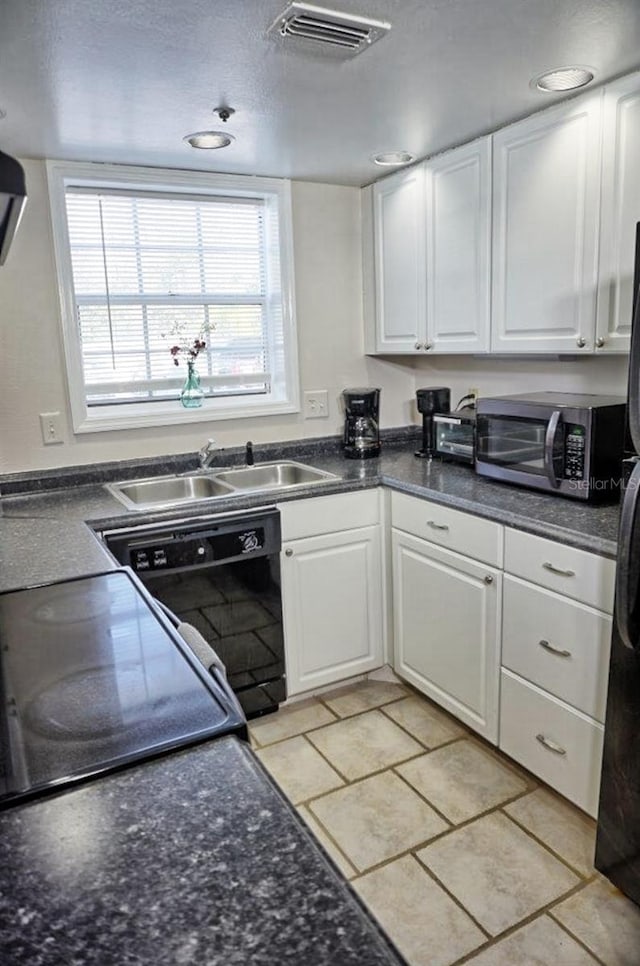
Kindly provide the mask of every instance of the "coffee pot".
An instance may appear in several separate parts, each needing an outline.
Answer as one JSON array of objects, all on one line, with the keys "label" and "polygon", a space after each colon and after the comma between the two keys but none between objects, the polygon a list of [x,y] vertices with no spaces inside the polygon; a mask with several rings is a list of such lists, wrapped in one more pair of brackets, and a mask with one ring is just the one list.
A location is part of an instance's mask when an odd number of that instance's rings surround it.
[{"label": "coffee pot", "polygon": [[380,388],[355,388],[346,389],[342,392],[345,408],[345,420],[343,440],[343,449],[345,457],[361,459],[379,456],[380,450],[379,423],[379,410]]}]

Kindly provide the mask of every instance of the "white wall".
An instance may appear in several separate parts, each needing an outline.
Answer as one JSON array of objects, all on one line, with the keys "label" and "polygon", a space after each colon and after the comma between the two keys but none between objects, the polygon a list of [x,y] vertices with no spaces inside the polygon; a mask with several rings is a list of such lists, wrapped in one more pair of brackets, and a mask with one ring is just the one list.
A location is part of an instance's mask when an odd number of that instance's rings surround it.
[{"label": "white wall", "polygon": [[[363,355],[359,189],[310,183],[293,183],[294,249],[301,388],[329,390],[329,419],[304,420],[302,414],[198,423],[192,429],[186,426],[72,435],[59,326],[59,312],[44,163],[31,161],[25,163],[29,198],[22,223],[5,266],[0,271],[0,473],[194,451],[211,435],[222,445],[238,445],[251,438],[256,443],[339,433],[341,429],[340,392],[347,385],[374,385],[382,388],[382,424],[393,427],[410,421],[414,385],[412,364],[369,359]],[[44,447],[41,439],[38,413],[61,411],[65,422],[66,443]]]},{"label": "white wall", "polygon": [[[552,390],[566,392],[605,393],[626,396],[628,356],[586,357],[574,361],[560,358],[549,358],[532,360],[517,358],[442,357],[422,358],[416,363],[415,388],[430,386],[447,386],[451,388],[452,407],[471,388],[476,388],[481,396],[502,395],[532,391]],[[417,410],[413,409],[412,419],[418,420]]]}]

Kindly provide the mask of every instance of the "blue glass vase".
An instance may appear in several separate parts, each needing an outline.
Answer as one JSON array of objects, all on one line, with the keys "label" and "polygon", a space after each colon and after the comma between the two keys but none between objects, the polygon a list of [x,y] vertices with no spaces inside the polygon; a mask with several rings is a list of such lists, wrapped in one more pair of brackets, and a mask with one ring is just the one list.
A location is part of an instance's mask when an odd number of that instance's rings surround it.
[{"label": "blue glass vase", "polygon": [[204,392],[200,386],[200,378],[195,368],[193,360],[187,362],[188,369],[187,378],[181,392],[180,399],[183,407],[188,408],[198,408],[202,406],[204,396]]}]

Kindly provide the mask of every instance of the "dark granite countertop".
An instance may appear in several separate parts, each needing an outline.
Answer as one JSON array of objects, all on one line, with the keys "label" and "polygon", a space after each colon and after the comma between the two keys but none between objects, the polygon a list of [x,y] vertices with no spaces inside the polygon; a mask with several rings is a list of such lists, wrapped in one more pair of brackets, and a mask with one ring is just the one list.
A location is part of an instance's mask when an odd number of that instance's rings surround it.
[{"label": "dark granite countertop", "polygon": [[351,889],[268,778],[248,747],[235,738],[226,737],[132,767],[55,796],[0,812],[0,961],[5,966],[58,966],[62,964],[137,966],[299,964],[309,966],[387,966],[404,963],[366,912]]},{"label": "dark granite countertop", "polygon": [[[366,489],[381,485],[463,510],[528,532],[613,558],[616,554],[618,505],[594,506],[478,477],[470,466],[438,461],[429,462],[414,458],[415,440],[407,438],[385,444],[381,457],[364,461],[344,460],[335,441],[256,448],[257,462],[263,459],[296,458],[338,475],[336,480],[287,492],[242,494],[169,509],[143,512],[129,511],[106,491],[99,479],[125,479],[195,468],[195,456],[174,457],[161,461],[144,461],[140,464],[118,463],[92,469],[93,481],[87,483],[81,471],[66,470],[62,475],[65,487],[4,497],[0,504],[0,590],[91,573],[112,565],[111,559],[102,549],[92,530],[245,509],[298,499]],[[217,459],[218,468],[240,459],[236,451],[223,451]],[[14,489],[16,477],[6,478]]]}]

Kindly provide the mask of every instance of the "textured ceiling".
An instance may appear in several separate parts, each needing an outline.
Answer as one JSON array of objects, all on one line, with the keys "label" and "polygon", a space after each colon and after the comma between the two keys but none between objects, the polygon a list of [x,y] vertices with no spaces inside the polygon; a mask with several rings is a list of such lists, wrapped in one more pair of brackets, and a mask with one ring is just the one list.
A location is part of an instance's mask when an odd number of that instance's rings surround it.
[{"label": "textured ceiling", "polygon": [[[530,78],[546,69],[568,63],[595,67],[598,83],[640,67],[640,0],[325,0],[326,5],[392,22],[389,35],[355,58],[339,59],[305,44],[286,46],[264,34],[287,1],[281,0],[0,0],[0,107],[7,115],[0,123],[0,149],[17,156],[109,161],[275,176],[361,185],[386,173],[371,163],[371,154],[402,148],[421,158],[463,142],[559,100],[529,88]],[[198,152],[182,143],[184,134],[222,126],[211,110],[224,101],[237,110],[226,127],[237,139],[231,147],[217,152]]]}]

